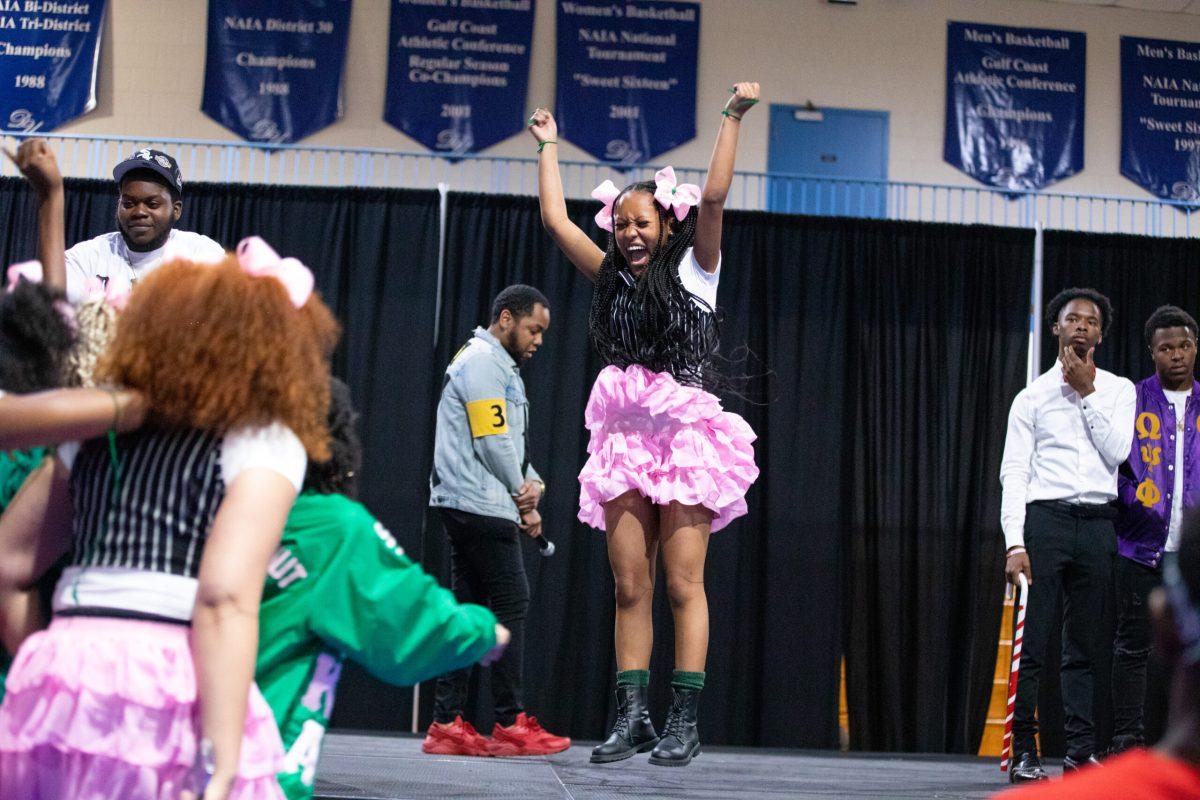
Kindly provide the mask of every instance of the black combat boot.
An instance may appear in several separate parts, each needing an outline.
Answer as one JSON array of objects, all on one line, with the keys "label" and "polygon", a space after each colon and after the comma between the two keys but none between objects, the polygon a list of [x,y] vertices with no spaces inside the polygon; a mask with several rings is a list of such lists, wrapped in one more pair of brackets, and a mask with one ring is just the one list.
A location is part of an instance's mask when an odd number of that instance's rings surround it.
[{"label": "black combat boot", "polygon": [[697,726],[697,710],[700,690],[673,687],[673,696],[672,707],[665,724],[662,738],[654,748],[649,760],[651,764],[663,766],[687,766],[694,757],[700,754],[700,745]]},{"label": "black combat boot", "polygon": [[1011,783],[1020,783],[1045,780],[1049,779],[1036,752],[1024,752],[1016,755],[1009,767],[1009,779]]},{"label": "black combat boot", "polygon": [[660,741],[651,721],[648,706],[648,686],[619,686],[616,691],[618,714],[612,730],[606,741],[593,749],[590,759],[591,763],[607,763],[626,759],[652,748]]}]

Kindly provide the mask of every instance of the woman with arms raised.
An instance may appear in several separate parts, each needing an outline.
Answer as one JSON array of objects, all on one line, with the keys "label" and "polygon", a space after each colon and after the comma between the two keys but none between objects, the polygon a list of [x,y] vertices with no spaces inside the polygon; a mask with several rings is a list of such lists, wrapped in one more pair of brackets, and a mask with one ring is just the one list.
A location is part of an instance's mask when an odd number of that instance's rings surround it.
[{"label": "woman with arms raised", "polygon": [[[708,610],[703,581],[709,535],[746,512],[745,493],[758,474],[753,454],[754,433],[740,416],[723,410],[717,397],[708,390],[722,385],[714,363],[718,342],[716,295],[721,266],[720,244],[724,203],[731,184],[741,117],[758,101],[758,84],[738,83],[726,105],[704,188],[678,183],[670,166],[659,171],[653,182],[635,183],[620,191],[608,180],[592,193],[605,204],[595,218],[599,226],[613,233],[604,252],[568,217],[557,159],[557,127],[550,113],[539,108],[530,120],[530,131],[539,142],[539,193],[543,225],[566,256],[595,286],[589,321],[591,342],[606,364],[594,383],[584,417],[591,434],[588,460],[581,473],[580,520],[605,532],[616,586],[617,720],[607,740],[592,751],[593,763],[618,761],[653,748],[650,763],[683,767],[700,751],[695,712],[704,682],[708,637]],[[647,707],[654,581],[659,553],[663,559],[675,625],[675,664],[672,707],[661,738],[655,731]]]}]

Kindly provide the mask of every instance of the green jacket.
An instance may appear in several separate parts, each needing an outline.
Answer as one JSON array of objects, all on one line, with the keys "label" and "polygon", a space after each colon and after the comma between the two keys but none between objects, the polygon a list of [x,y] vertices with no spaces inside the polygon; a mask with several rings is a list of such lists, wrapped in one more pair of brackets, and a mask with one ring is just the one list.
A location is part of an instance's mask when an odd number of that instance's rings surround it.
[{"label": "green jacket", "polygon": [[337,681],[345,658],[358,663],[378,679],[397,685],[409,685],[472,664],[494,646],[496,619],[490,610],[476,605],[460,605],[452,595],[406,556],[390,533],[361,505],[343,496],[305,493],[298,497],[286,524],[279,549],[271,561],[261,606],[256,682],[274,712],[287,754],[280,782],[289,800],[310,799],[321,742],[331,714]]}]

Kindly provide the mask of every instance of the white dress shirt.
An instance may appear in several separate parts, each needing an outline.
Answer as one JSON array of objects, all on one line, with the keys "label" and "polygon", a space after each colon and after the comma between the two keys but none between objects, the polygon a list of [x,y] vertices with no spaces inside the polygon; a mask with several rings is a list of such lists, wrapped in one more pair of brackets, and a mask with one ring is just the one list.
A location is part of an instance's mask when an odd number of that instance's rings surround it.
[{"label": "white dress shirt", "polygon": [[1073,503],[1101,504],[1114,500],[1117,495],[1117,469],[1129,457],[1136,411],[1136,391],[1131,381],[1097,368],[1094,392],[1084,399],[1064,381],[1061,362],[1057,363],[1018,394],[1011,407],[1000,475],[1002,485],[1001,520],[1007,547],[1023,546],[1026,503],[1041,500],[1057,500]]},{"label": "white dress shirt", "polygon": [[[161,264],[166,245],[153,251],[141,252],[129,250],[121,233],[117,231],[80,242],[66,251],[65,260],[67,275],[67,295],[69,302],[76,305],[87,299],[87,285],[90,278],[97,277],[116,283],[122,288],[130,288],[139,279]],[[181,256],[203,262],[216,261],[225,257],[225,251],[217,242],[201,234],[173,229],[167,239],[176,247]]]}]

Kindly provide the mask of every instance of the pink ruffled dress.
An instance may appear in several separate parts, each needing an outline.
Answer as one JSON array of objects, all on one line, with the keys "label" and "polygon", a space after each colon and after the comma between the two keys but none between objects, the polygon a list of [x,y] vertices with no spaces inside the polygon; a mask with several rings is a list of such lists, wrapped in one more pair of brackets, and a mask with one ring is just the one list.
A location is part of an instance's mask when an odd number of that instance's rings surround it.
[{"label": "pink ruffled dress", "polygon": [[[590,432],[589,457],[579,477],[581,486],[579,519],[593,528],[605,530],[604,504],[633,489],[656,505],[679,504],[702,506],[713,513],[711,532],[716,532],[747,511],[745,494],[760,472],[754,461],[755,433],[741,416],[724,410],[716,396],[700,388],[679,383],[670,371],[657,371],[635,364],[622,368],[613,364],[602,369],[593,385],[585,413],[585,425]],[[694,372],[715,343],[715,313],[720,265],[711,273],[701,268],[691,247],[685,251],[678,266],[679,284],[692,301],[672,311],[673,323],[686,334],[672,361],[677,367]],[[629,353],[638,350],[636,278],[622,269],[610,312],[609,331]]]},{"label": "pink ruffled dress", "polygon": [[752,446],[757,436],[741,416],[722,409],[719,399],[703,389],[679,384],[668,372],[657,373],[637,364],[622,369],[611,365],[603,369],[594,383],[585,412],[585,424],[591,434],[588,450],[590,455],[579,476],[581,486],[579,519],[593,528],[605,530],[604,504],[632,488],[658,506],[675,501],[685,505],[701,505],[714,514],[711,531],[716,532],[747,511],[745,493],[759,475]]},{"label": "pink ruffled dress", "polygon": [[[198,714],[195,673],[190,646],[190,628],[177,624],[114,617],[56,617],[48,629],[34,634],[20,648],[6,683],[7,692],[0,713],[0,799],[11,800],[178,800],[196,761]],[[284,800],[276,777],[283,762],[283,747],[270,709],[256,687],[251,687],[237,779],[230,800]]]}]

